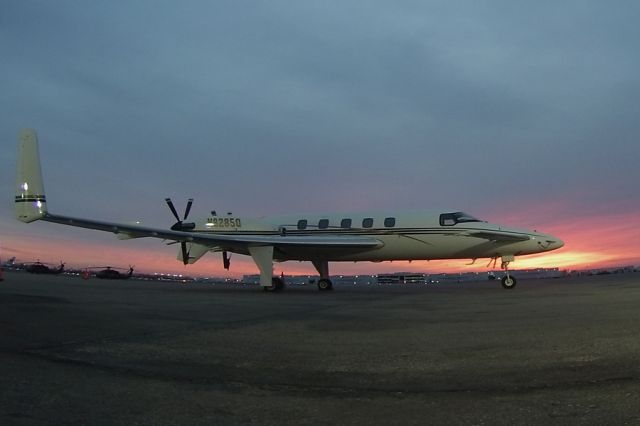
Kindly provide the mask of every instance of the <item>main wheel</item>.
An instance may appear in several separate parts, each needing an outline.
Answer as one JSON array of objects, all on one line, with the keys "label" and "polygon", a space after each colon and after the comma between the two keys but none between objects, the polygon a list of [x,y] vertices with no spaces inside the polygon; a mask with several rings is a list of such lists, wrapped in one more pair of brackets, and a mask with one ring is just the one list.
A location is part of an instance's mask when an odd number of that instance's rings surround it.
[{"label": "main wheel", "polygon": [[506,275],[501,279],[502,287],[505,289],[513,289],[516,285],[517,281],[516,278],[510,275]]},{"label": "main wheel", "polygon": [[327,279],[320,279],[318,282],[318,289],[322,291],[325,291],[332,290],[332,284],[331,280]]}]

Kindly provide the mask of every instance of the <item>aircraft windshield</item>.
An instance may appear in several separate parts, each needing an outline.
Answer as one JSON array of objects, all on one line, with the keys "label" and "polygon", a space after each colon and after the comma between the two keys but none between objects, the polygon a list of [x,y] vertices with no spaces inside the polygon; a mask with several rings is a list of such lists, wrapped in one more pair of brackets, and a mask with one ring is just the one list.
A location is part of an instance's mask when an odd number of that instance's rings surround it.
[{"label": "aircraft windshield", "polygon": [[482,221],[469,214],[462,212],[457,212],[453,213],[445,213],[440,215],[440,226],[451,226],[455,225],[459,223],[476,222],[482,222]]}]

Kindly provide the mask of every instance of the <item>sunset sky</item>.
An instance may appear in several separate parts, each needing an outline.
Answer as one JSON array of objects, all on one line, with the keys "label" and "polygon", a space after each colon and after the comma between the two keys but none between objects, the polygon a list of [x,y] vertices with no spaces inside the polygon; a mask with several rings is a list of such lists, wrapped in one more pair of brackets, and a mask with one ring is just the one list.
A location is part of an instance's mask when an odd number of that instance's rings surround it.
[{"label": "sunset sky", "polygon": [[[191,217],[205,216],[210,210],[232,211],[240,217],[310,212],[380,210],[464,210],[490,222],[551,233],[565,240],[565,247],[550,254],[518,258],[512,268],[553,267],[580,269],[619,265],[640,265],[640,47],[640,4],[629,0],[611,4],[595,1],[542,2],[410,1],[382,2],[207,1],[56,2],[26,1],[4,3],[0,15],[1,82],[0,115],[0,194],[0,257],[65,263],[79,267],[91,265],[134,266],[140,271],[232,276],[258,272],[250,258],[234,255],[230,274],[223,270],[219,253],[186,268],[176,260],[177,248],[155,240],[119,241],[111,234],[44,223],[22,224],[13,218],[17,135],[22,127],[38,129],[48,206],[55,213],[114,221],[142,220],[148,226],[169,227],[175,222],[163,199],[171,196],[180,212],[189,197],[196,198]],[[404,271],[486,271],[487,260],[459,261],[332,264],[332,274]],[[308,263],[276,263],[275,273],[315,273]]]}]

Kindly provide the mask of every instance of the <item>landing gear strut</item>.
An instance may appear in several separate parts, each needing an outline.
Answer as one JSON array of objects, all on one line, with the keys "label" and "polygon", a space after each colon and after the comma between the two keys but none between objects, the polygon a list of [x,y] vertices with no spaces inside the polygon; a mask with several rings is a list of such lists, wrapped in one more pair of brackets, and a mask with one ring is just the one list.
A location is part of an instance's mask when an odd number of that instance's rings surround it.
[{"label": "landing gear strut", "polygon": [[514,256],[502,256],[502,261],[501,268],[505,270],[505,275],[501,281],[502,287],[505,289],[513,289],[516,285],[517,281],[515,277],[511,276],[509,273],[508,266],[510,262],[514,260]]}]

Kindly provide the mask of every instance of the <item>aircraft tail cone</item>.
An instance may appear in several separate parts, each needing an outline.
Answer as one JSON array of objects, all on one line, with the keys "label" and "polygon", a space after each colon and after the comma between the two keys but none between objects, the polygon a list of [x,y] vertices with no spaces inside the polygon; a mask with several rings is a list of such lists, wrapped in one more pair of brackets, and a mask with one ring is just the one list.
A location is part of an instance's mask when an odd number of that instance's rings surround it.
[{"label": "aircraft tail cone", "polygon": [[43,218],[47,212],[46,201],[40,163],[37,135],[35,130],[31,129],[23,129],[20,134],[18,143],[19,147],[19,155],[17,173],[15,201],[15,212],[18,220],[28,223]]}]

